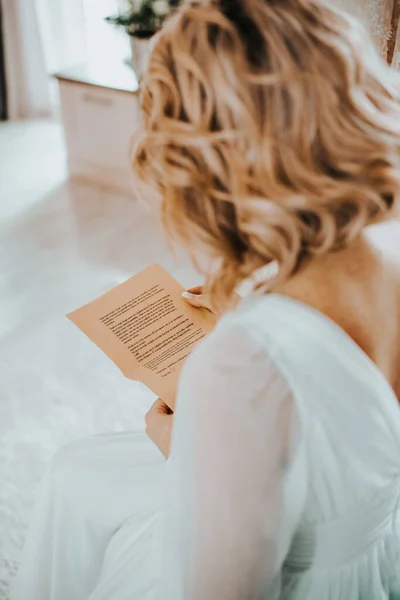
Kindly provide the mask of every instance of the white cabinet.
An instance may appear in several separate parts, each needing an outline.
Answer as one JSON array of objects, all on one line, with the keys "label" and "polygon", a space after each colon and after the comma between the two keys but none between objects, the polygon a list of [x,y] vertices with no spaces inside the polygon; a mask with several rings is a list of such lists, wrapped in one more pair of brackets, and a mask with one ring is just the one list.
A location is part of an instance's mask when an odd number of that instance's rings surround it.
[{"label": "white cabinet", "polygon": [[137,91],[137,82],[133,71],[127,66],[128,71],[124,71],[125,79],[108,78],[101,78],[94,76],[86,66],[58,74],[61,109],[68,152],[69,169],[71,177],[85,179],[94,185],[105,186],[124,191],[132,192],[131,155],[131,146],[139,121],[139,101]]}]

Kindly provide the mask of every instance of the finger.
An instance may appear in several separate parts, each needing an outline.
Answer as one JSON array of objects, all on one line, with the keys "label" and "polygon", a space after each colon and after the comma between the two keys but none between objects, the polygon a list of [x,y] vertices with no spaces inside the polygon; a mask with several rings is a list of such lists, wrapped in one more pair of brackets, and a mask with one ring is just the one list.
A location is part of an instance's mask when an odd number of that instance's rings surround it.
[{"label": "finger", "polygon": [[203,286],[197,286],[190,288],[186,291],[192,294],[199,295],[201,295],[203,292]]},{"label": "finger", "polygon": [[210,307],[209,298],[207,295],[201,294],[200,295],[191,293],[192,292],[186,291],[188,292],[183,292],[182,297],[192,306],[198,308],[205,308],[209,310],[210,310]]},{"label": "finger", "polygon": [[156,415],[163,414],[167,415],[172,413],[171,412],[167,405],[160,399],[157,399],[153,404],[145,416],[146,429],[149,429]]},{"label": "finger", "polygon": [[154,412],[168,415],[172,413],[171,409],[168,406],[168,405],[159,398],[154,402],[154,403],[151,409]]}]

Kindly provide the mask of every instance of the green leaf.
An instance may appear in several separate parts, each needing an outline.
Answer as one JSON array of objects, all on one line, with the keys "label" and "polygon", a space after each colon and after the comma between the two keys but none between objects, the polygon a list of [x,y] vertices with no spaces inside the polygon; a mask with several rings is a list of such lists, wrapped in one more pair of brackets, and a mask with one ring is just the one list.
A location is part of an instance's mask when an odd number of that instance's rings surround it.
[{"label": "green leaf", "polygon": [[[138,11],[132,2],[130,11],[124,14],[112,15],[106,18],[106,21],[114,25],[124,27],[130,35],[144,38],[153,36],[161,27],[167,15],[164,17],[159,16],[154,13],[153,6],[154,0],[143,0]],[[182,0],[169,0],[172,10],[179,6]]]}]

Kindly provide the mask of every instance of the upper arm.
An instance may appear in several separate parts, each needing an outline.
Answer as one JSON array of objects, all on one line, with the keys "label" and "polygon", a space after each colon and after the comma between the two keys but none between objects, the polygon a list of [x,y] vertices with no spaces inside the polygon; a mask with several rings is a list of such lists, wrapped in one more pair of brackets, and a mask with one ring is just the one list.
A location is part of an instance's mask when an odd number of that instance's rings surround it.
[{"label": "upper arm", "polygon": [[285,497],[285,475],[298,448],[300,431],[292,393],[284,379],[264,348],[243,328],[231,325],[221,329],[197,350],[185,368],[179,391],[171,457],[168,468],[165,553],[163,587],[174,586],[174,600],[230,600],[255,599],[273,596],[273,591],[279,584],[280,569],[301,509],[301,493],[295,506],[289,506]]}]

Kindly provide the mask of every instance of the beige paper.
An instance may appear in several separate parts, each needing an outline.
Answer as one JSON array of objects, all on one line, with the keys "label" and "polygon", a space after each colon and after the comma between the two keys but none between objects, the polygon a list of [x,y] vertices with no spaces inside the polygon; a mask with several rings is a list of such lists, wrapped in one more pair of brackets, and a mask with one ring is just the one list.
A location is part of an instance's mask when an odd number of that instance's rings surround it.
[{"label": "beige paper", "polygon": [[127,378],[141,381],[167,403],[170,408],[174,408],[178,379],[184,362],[195,346],[215,325],[215,319],[206,309],[197,309],[189,306],[180,295],[184,289],[176,280],[157,264],[153,264],[99,298],[67,315],[120,369]]}]

